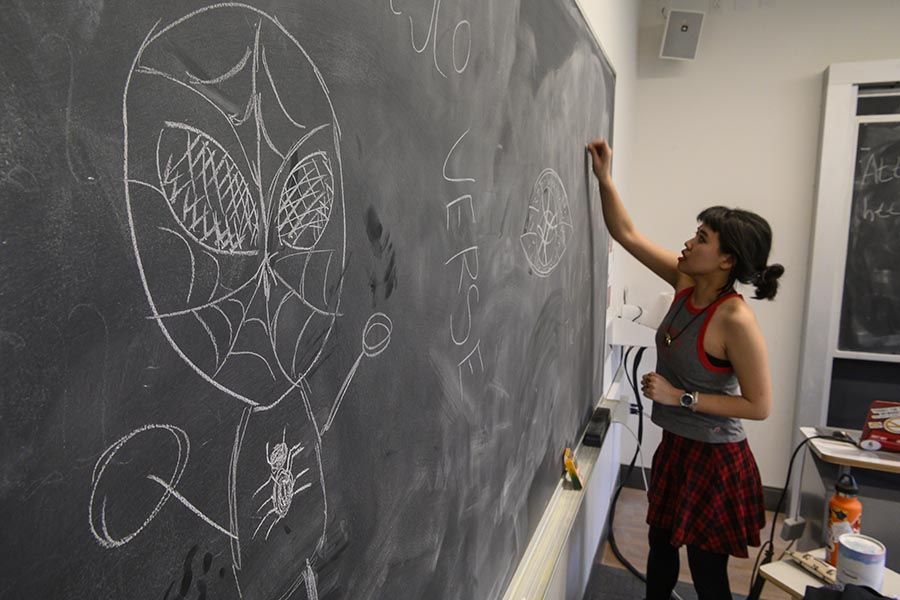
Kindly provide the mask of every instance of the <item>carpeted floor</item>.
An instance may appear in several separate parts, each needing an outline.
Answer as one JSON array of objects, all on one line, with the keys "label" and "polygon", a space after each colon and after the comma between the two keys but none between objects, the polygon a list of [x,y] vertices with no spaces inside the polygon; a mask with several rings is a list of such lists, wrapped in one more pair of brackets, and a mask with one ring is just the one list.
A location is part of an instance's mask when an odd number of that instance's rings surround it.
[{"label": "carpeted floor", "polygon": [[[641,600],[644,596],[644,583],[628,571],[624,569],[595,563],[585,590],[584,600]],[[675,591],[683,600],[697,600],[697,596],[692,585],[688,583],[678,582]],[[734,593],[733,600],[743,600],[745,596]]]}]

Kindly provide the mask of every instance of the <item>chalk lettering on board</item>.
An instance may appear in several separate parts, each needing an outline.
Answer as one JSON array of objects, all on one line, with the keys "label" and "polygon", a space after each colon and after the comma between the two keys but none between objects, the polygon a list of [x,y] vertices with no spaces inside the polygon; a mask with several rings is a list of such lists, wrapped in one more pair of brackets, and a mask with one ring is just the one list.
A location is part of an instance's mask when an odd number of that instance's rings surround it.
[{"label": "chalk lettering on board", "polygon": [[[456,294],[457,307],[461,299],[464,304],[465,326],[460,329],[458,337],[452,310],[448,318],[449,337],[454,347],[465,347],[470,343],[475,317],[473,305],[477,306],[480,302],[481,296],[478,285],[479,269],[479,246],[475,244],[457,251],[444,261],[445,268],[455,261],[459,262],[459,276]],[[477,221],[474,197],[468,192],[445,204],[446,228],[451,232],[451,209],[456,212],[456,233],[463,225],[463,209],[467,205],[473,227],[477,227]],[[483,374],[484,365],[481,349],[481,339],[477,338],[464,357],[457,365],[459,380],[459,393],[462,400],[465,396],[463,371],[466,364],[471,375],[475,374],[475,358]],[[449,149],[442,168],[442,176],[445,182],[464,184],[475,183],[475,178],[452,176],[448,174],[448,164],[457,148],[470,130],[468,128]],[[462,290],[467,276],[469,284]]]},{"label": "chalk lettering on board", "polygon": [[[410,29],[410,40],[413,50],[418,54],[423,54],[430,44],[432,48],[432,57],[435,68],[442,77],[447,78],[447,75],[441,67],[438,58],[438,40],[443,30],[439,31],[441,0],[433,0],[424,41],[418,46],[416,42],[416,23],[412,15],[407,16]],[[471,32],[471,23],[465,18],[456,23],[453,29],[449,51],[450,55],[449,60],[457,74],[462,74],[467,68],[471,52],[472,39]],[[457,64],[457,38],[465,34],[465,42],[459,41],[460,45],[465,44],[465,58],[462,62],[462,67]],[[396,0],[389,0],[389,8],[394,15],[401,16],[405,14],[402,10],[398,10],[394,4]]]},{"label": "chalk lettering on board", "polygon": [[857,128],[857,145],[850,218],[843,277],[843,287],[837,349],[857,352],[895,354],[900,352],[900,307],[896,301],[900,296],[900,280],[896,266],[900,257],[898,230],[900,226],[900,202],[897,191],[900,184],[900,128],[895,120],[869,120],[861,118]]},{"label": "chalk lettering on board", "polygon": [[457,147],[469,132],[471,130],[466,129],[452,146],[445,159],[443,166],[443,176],[446,182],[469,182],[474,183],[477,181],[473,178],[459,177],[452,177],[447,174],[447,166]]},{"label": "chalk lettering on board", "polygon": [[464,337],[461,339],[457,339],[453,323],[453,314],[450,315],[450,326],[451,338],[454,344],[458,346],[464,345],[468,340],[471,333],[472,325],[472,305],[471,296],[473,291],[475,295],[475,303],[478,303],[480,299],[480,293],[478,287],[472,283],[467,290],[466,296],[467,324]]},{"label": "chalk lettering on board", "polygon": [[[467,67],[471,56],[472,44],[471,25],[468,20],[463,20],[458,23],[454,29],[452,41],[452,53],[454,70],[459,74],[463,73]],[[457,43],[461,28],[465,33],[465,58],[462,62],[462,67],[457,64]]]},{"label": "chalk lettering on board", "polygon": [[447,226],[447,230],[450,231],[450,208],[453,207],[457,210],[457,228],[462,224],[462,208],[458,205],[467,201],[472,223],[476,222],[475,217],[475,213],[472,194],[466,194],[457,198],[446,205]]},{"label": "chalk lettering on board", "polygon": [[[468,274],[469,278],[474,281],[478,278],[479,265],[478,256],[478,246],[471,246],[458,252],[446,260],[445,267],[455,260],[459,259],[460,263],[460,274],[457,294],[462,290],[464,275]],[[469,255],[473,256],[474,270],[472,266],[469,262]]]},{"label": "chalk lettering on board", "polygon": [[460,391],[461,395],[464,395],[464,367],[467,367],[470,375],[475,375],[475,359],[477,358],[479,368],[482,373],[484,372],[485,368],[480,346],[481,341],[479,339],[473,348],[458,364],[458,370]]},{"label": "chalk lettering on board", "polygon": [[542,277],[548,277],[560,263],[569,243],[574,230],[570,215],[567,195],[563,184],[558,174],[552,169],[548,168],[541,172],[533,187],[523,233],[520,237],[520,242],[526,258],[534,273]]}]

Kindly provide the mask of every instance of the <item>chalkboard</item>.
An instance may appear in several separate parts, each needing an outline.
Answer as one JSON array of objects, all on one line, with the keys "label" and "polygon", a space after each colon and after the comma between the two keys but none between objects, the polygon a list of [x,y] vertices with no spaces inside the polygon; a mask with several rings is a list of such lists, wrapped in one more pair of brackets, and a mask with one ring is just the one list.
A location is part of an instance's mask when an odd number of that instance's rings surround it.
[{"label": "chalkboard", "polygon": [[615,76],[573,0],[331,0],[275,0],[250,4],[131,0],[67,2],[36,0],[4,8],[0,169],[0,489],[0,598],[308,599],[321,598],[495,598],[502,594],[559,479],[562,449],[575,442],[601,389],[607,242],[583,145],[594,136],[611,136]]},{"label": "chalkboard", "polygon": [[838,349],[881,354],[900,354],[900,121],[864,121],[859,123],[852,203],[840,322]]}]

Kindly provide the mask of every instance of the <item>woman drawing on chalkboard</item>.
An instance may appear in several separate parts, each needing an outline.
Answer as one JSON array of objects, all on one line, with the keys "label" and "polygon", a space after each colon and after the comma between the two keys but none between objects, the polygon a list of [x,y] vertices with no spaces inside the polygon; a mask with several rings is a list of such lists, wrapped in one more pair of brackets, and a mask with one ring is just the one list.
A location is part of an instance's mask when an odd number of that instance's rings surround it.
[{"label": "woman drawing on chalkboard", "polygon": [[611,236],[636,258],[675,289],[675,298],[656,335],[658,358],[656,371],[642,377],[642,393],[653,402],[652,421],[663,428],[663,439],[653,458],[647,520],[650,527],[647,573],[647,600],[669,599],[679,575],[679,546],[686,545],[691,574],[700,600],[719,600],[732,598],[726,569],[729,556],[748,557],[747,546],[759,546],[765,514],[760,476],[740,419],[764,420],[771,410],[772,394],[765,339],[750,307],[734,289],[735,282],[754,285],[756,299],[773,299],[784,267],[767,264],[772,235],[767,221],[752,212],[716,206],[703,210],[697,218],[699,226],[679,255],[662,248],[637,231],[623,205],[610,175],[611,149],[605,141],[597,140],[588,145],[600,190],[604,220]]}]

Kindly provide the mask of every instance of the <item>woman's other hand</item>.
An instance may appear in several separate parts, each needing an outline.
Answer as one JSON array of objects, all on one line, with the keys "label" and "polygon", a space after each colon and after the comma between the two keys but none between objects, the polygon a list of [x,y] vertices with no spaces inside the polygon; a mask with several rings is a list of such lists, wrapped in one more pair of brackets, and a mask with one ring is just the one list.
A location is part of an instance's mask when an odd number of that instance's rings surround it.
[{"label": "woman's other hand", "polygon": [[673,406],[680,406],[680,397],[683,392],[675,388],[662,376],[655,372],[651,372],[644,375],[641,380],[641,389],[644,396],[655,402],[666,405]]}]

